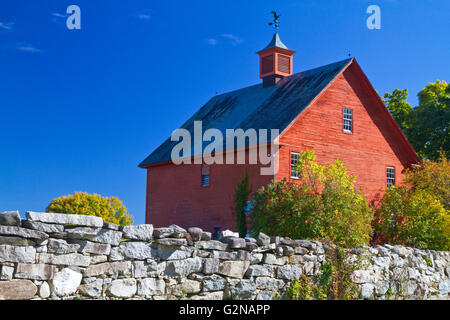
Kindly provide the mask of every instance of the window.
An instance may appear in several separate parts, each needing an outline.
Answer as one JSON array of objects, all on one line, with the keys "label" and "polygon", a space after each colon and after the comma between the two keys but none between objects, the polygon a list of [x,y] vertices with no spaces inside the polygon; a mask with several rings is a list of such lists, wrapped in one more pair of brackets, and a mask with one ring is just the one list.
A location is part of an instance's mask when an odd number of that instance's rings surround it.
[{"label": "window", "polygon": [[299,173],[296,169],[296,166],[298,162],[298,155],[300,154],[293,152],[291,152],[291,178],[297,178],[299,177]]},{"label": "window", "polygon": [[202,174],[201,179],[201,185],[202,187],[206,187],[209,186],[209,174],[206,175]]},{"label": "window", "polygon": [[210,177],[209,166],[205,165],[202,166],[201,175],[201,185],[202,187],[206,187],[210,185]]},{"label": "window", "polygon": [[387,172],[386,170],[387,176],[387,187],[389,187],[393,185],[395,185],[395,168],[393,167],[387,167]]},{"label": "window", "polygon": [[348,108],[344,108],[344,132],[351,133],[352,133],[353,129],[353,110]]}]

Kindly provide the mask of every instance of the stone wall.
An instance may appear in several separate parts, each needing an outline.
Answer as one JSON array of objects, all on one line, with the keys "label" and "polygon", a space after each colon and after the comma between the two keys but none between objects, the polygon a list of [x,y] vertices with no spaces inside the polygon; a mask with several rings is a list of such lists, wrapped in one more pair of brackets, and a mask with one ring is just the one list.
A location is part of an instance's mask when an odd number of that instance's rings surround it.
[{"label": "stone wall", "polygon": [[[211,240],[211,234],[198,228],[184,229],[174,225],[164,228],[154,228],[150,224],[121,227],[102,221],[100,217],[46,213],[27,212],[24,220],[20,219],[18,212],[2,212],[0,216],[0,299],[216,299],[276,299],[281,298],[292,280],[297,279],[303,274],[311,277],[319,275],[327,246],[318,241],[292,240],[288,238],[272,237],[260,234],[257,239],[236,237],[235,233],[228,231],[221,232],[221,240]],[[377,247],[364,247],[352,250],[353,257],[364,257],[367,263],[364,268],[354,273],[354,280],[358,285],[360,297],[368,299],[449,299],[450,252],[425,251],[406,247],[385,245]]]}]

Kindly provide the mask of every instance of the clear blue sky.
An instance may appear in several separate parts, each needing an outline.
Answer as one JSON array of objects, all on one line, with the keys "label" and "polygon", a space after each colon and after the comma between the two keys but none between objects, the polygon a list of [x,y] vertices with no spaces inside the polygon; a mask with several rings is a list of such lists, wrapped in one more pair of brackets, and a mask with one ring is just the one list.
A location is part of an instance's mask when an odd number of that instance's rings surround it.
[{"label": "clear blue sky", "polygon": [[[53,198],[79,191],[117,196],[122,199],[137,223],[144,223],[146,179],[145,170],[136,167],[154,149],[213,95],[259,83],[257,52],[271,40],[272,30],[267,25],[271,18],[270,10],[281,12],[280,36],[283,42],[297,52],[294,57],[294,73],[347,58],[349,53],[356,58],[380,95],[397,88],[409,88],[409,102],[416,105],[416,93],[428,83],[439,79],[450,81],[449,55],[450,51],[450,0],[412,0],[368,1],[361,0],[233,1],[218,1],[70,0],[1,0],[0,9],[0,210],[19,210],[23,217],[26,210],[42,211]],[[76,3],[81,9],[81,30],[68,30],[65,21],[66,7]],[[366,9],[371,3],[381,7],[381,30],[369,30],[366,26]]]}]

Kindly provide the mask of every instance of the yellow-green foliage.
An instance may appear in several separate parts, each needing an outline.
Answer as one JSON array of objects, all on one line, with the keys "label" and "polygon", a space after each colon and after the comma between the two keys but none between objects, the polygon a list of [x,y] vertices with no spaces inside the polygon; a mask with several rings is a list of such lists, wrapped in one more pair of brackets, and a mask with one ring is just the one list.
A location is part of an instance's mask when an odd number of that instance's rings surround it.
[{"label": "yellow-green foliage", "polygon": [[409,170],[407,171],[405,181],[408,184],[415,190],[422,190],[435,196],[447,210],[450,210],[450,164],[444,153],[441,152],[439,161],[424,161],[422,167]]},{"label": "yellow-green foliage", "polygon": [[113,223],[120,225],[128,225],[132,224],[132,217],[127,213],[127,209],[124,205],[123,202],[116,197],[103,197],[97,194],[90,194],[83,192],[76,192],[72,195],[62,196],[51,201],[47,208],[47,212],[72,214],[91,215],[103,218],[103,221]]},{"label": "yellow-green foliage", "polygon": [[379,237],[382,242],[386,241],[390,243],[412,246],[437,250],[450,250],[450,164],[444,153],[441,152],[440,161],[425,161],[421,167],[407,170],[404,186],[388,188],[376,213],[375,226]]},{"label": "yellow-green foliage", "polygon": [[320,239],[324,237],[335,244],[346,247],[354,247],[369,243],[373,213],[366,200],[359,190],[354,187],[356,177],[349,175],[343,163],[337,160],[333,163],[328,165],[321,165],[317,163],[314,151],[305,151],[299,154],[299,163],[297,168],[299,172],[300,184],[295,184],[284,181],[278,182],[273,181],[266,187],[261,188],[253,195],[252,226],[252,234],[263,232],[270,235],[288,236],[295,239]]},{"label": "yellow-green foliage", "polygon": [[450,217],[449,210],[445,209],[437,197],[425,190],[420,189],[410,190],[404,187],[398,187],[392,186],[387,191],[376,214],[376,230],[382,242],[386,241],[393,244],[398,244],[426,249],[443,250],[450,250]]},{"label": "yellow-green foliage", "polygon": [[326,251],[326,260],[322,262],[321,272],[318,277],[308,277],[304,274],[297,280],[292,281],[286,291],[287,298],[297,300],[352,300],[358,298],[358,287],[353,281],[353,272],[361,268],[362,262],[358,259],[354,260],[350,259],[350,255],[342,248],[337,247],[334,249],[328,248]]}]

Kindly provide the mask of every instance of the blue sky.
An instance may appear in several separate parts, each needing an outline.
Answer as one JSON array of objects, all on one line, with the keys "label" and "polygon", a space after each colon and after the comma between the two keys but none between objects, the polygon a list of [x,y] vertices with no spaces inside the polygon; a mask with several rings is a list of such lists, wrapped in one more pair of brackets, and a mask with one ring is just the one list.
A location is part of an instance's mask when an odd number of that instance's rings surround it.
[{"label": "blue sky", "polygon": [[[271,40],[272,30],[267,25],[271,18],[270,11],[275,10],[281,13],[280,37],[289,48],[297,51],[294,57],[294,73],[348,58],[349,53],[356,58],[379,94],[398,88],[409,88],[409,102],[416,105],[416,93],[428,83],[438,79],[450,81],[449,0],[414,0],[366,1],[362,0],[328,1],[299,0],[295,1],[171,1],[41,0],[1,0],[0,7],[0,210],[19,210],[23,217],[26,210],[43,211],[53,198],[79,191],[119,197],[125,204],[137,223],[144,223],[146,179],[145,170],[136,167],[140,162],[213,95],[259,83],[257,52]],[[81,9],[81,30],[68,30],[66,26],[66,7],[76,3]],[[369,30],[366,26],[366,8],[373,3],[381,8],[381,30]]]}]

